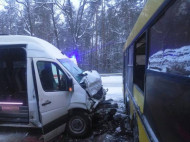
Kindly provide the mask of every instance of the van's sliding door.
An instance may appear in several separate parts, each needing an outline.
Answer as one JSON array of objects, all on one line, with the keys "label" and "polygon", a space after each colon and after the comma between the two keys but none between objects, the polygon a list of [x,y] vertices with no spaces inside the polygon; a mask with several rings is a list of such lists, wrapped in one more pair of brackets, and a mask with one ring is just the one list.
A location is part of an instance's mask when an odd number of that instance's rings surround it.
[{"label": "van's sliding door", "polygon": [[26,77],[26,56],[25,45],[1,45],[0,48],[0,123],[3,124],[28,124],[29,120],[28,107],[27,86]]},{"label": "van's sliding door", "polygon": [[43,129],[45,134],[52,132],[53,132],[54,137],[57,133],[54,129],[59,128],[62,126],[62,130],[64,130],[64,126],[63,125],[67,120],[67,110],[70,100],[71,96],[70,92],[66,91],[67,87],[67,77],[63,70],[61,68],[58,62],[57,62],[53,60],[40,58],[36,58],[34,59],[33,59],[35,74],[36,81],[37,85],[38,97],[39,108],[41,116],[41,120],[43,125]]}]

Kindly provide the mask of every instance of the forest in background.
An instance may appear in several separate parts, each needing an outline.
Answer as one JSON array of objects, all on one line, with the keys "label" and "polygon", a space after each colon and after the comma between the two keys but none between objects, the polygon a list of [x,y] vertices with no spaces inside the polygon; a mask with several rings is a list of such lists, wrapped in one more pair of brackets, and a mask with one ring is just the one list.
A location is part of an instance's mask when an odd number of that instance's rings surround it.
[{"label": "forest in background", "polygon": [[70,57],[75,56],[80,67],[85,70],[89,70],[94,69],[102,73],[122,72],[123,60],[123,55],[122,50],[125,42],[137,19],[144,5],[146,0],[0,0],[0,34],[17,35],[25,35],[34,36],[45,40],[51,43],[61,50],[65,54]]}]

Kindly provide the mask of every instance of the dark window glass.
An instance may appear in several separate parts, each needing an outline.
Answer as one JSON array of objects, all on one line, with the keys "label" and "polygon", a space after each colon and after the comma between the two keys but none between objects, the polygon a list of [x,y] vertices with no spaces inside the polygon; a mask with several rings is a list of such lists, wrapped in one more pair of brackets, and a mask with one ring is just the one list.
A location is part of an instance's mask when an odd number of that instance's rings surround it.
[{"label": "dark window glass", "polygon": [[55,64],[50,62],[43,61],[39,61],[38,63],[37,61],[37,65],[40,78],[43,89],[48,92],[49,91],[66,91],[67,87],[67,81],[65,73]]},{"label": "dark window glass", "polygon": [[134,71],[134,84],[136,84],[144,93],[144,83],[145,79],[144,81],[145,71],[145,66],[146,62],[145,61],[146,57],[145,53],[146,49],[146,34],[143,34],[137,41],[135,44],[135,56]]},{"label": "dark window glass", "polygon": [[172,5],[162,17],[151,27],[150,32],[150,43],[149,58],[149,62],[148,69],[156,71],[175,74],[179,75],[190,76],[190,26],[189,28],[190,22],[190,1],[184,0],[179,0],[181,1],[176,1],[174,5]]},{"label": "dark window glass", "polygon": [[26,70],[26,64],[27,66],[26,59],[26,54],[25,49],[17,47],[19,48],[12,46],[1,46],[0,53],[0,101],[16,101],[23,102],[24,105],[28,104],[27,103],[27,89]]}]

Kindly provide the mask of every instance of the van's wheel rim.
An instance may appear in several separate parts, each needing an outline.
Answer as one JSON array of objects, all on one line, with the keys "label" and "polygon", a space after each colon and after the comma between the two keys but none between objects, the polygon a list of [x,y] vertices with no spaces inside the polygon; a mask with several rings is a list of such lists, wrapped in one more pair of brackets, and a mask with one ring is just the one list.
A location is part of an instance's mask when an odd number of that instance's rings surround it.
[{"label": "van's wheel rim", "polygon": [[86,127],[85,121],[83,119],[79,118],[75,118],[71,120],[69,124],[70,130],[77,134],[82,133],[83,133]]}]

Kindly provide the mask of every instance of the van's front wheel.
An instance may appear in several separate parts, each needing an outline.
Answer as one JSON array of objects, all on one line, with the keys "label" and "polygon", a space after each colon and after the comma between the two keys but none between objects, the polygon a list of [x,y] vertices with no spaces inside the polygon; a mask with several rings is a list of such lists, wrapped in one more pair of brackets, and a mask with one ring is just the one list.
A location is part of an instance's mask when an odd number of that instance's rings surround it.
[{"label": "van's front wheel", "polygon": [[67,128],[69,135],[73,136],[71,137],[79,138],[83,138],[89,135],[91,131],[92,126],[91,122],[92,123],[91,119],[87,113],[85,112],[74,112],[74,113],[70,115],[67,125]]}]

